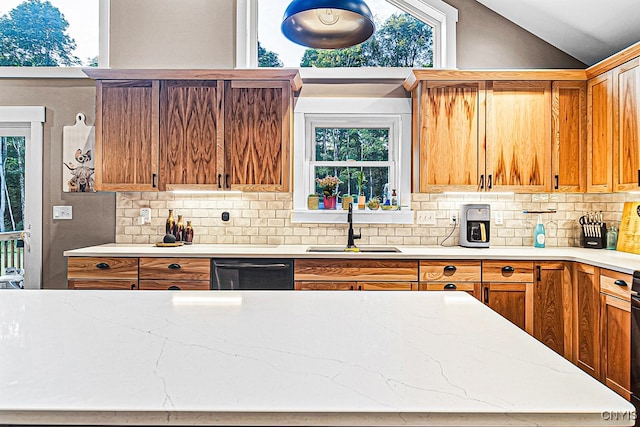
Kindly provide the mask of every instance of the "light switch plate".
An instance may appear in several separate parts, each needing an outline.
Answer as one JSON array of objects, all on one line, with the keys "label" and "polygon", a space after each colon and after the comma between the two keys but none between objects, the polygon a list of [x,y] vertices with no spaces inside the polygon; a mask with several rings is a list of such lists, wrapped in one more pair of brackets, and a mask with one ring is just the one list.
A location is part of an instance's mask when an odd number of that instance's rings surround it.
[{"label": "light switch plate", "polygon": [[435,211],[419,211],[417,212],[416,223],[418,224],[431,225],[435,225],[436,223],[436,218]]},{"label": "light switch plate", "polygon": [[72,206],[53,206],[53,219],[56,220],[71,220],[72,218]]},{"label": "light switch plate", "polygon": [[495,224],[498,225],[503,225],[504,223],[504,217],[502,212],[495,212],[495,218],[494,216]]}]

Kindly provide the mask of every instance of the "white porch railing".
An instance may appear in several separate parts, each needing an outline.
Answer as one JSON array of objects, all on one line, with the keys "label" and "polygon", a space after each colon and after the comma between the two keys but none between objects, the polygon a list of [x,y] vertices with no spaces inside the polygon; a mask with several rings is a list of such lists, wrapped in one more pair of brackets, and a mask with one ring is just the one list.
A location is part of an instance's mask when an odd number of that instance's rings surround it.
[{"label": "white porch railing", "polygon": [[0,233],[0,275],[4,275],[7,268],[20,269],[24,268],[24,243],[21,238],[22,231],[13,231],[11,232],[4,232]]}]

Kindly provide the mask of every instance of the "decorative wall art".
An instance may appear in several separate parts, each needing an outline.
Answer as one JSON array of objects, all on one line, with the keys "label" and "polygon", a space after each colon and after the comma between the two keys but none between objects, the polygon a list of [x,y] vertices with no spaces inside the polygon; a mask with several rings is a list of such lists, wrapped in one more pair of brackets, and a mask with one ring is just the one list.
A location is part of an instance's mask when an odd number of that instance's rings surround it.
[{"label": "decorative wall art", "polygon": [[95,139],[95,127],[85,125],[85,115],[82,113],[77,113],[75,125],[63,127],[63,192],[95,192],[94,185],[94,162],[93,158]]}]

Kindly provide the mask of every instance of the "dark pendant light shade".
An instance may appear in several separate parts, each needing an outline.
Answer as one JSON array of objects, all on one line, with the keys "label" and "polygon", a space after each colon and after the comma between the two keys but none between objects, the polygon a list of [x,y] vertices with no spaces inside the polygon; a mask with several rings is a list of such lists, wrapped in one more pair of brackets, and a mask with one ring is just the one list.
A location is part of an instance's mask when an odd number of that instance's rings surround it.
[{"label": "dark pendant light shade", "polygon": [[296,43],[307,47],[323,49],[335,49],[348,47],[359,44],[367,40],[374,33],[374,26],[373,17],[369,8],[363,0],[293,0],[286,9],[281,27],[282,32],[287,38]]}]

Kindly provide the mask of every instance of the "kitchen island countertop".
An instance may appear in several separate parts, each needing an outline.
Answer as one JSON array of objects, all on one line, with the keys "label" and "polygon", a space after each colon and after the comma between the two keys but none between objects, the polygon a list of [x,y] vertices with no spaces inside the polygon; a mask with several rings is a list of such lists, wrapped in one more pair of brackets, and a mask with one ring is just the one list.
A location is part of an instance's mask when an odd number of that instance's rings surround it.
[{"label": "kitchen island countertop", "polygon": [[293,292],[289,291],[235,292],[160,292],[33,290],[6,290],[0,300],[0,424],[169,425],[478,425],[633,425],[631,404],[466,293],[426,292]]},{"label": "kitchen island countertop", "polygon": [[441,246],[417,246],[389,245],[399,250],[399,252],[308,252],[309,245],[266,245],[198,244],[175,247],[157,247],[151,244],[117,244],[113,243],[64,251],[64,256],[127,257],[188,257],[287,258],[347,258],[370,259],[407,259],[482,260],[486,259],[546,261],[577,261],[630,274],[635,270],[640,270],[640,255],[616,251],[570,247],[558,247],[538,248],[519,246],[496,246],[488,248],[465,248],[458,246],[445,247]]}]

